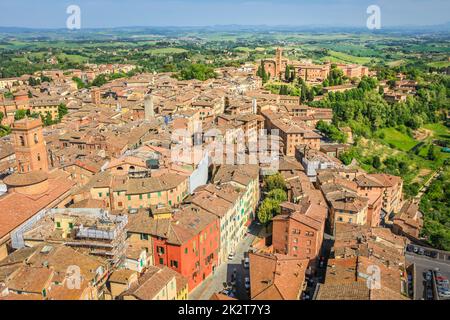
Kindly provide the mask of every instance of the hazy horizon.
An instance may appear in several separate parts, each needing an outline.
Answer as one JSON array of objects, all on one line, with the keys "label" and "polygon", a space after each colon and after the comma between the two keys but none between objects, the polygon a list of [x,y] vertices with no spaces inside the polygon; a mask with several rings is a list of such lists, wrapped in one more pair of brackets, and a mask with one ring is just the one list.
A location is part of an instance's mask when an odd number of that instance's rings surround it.
[{"label": "hazy horizon", "polygon": [[304,0],[232,0],[225,1],[209,0],[130,0],[126,2],[111,0],[45,0],[41,1],[17,0],[0,4],[0,26],[10,28],[56,29],[65,27],[68,15],[65,11],[69,5],[78,5],[81,9],[81,27],[86,29],[140,27],[206,27],[235,25],[244,26],[275,26],[298,27],[316,26],[331,27],[365,27],[368,16],[366,10],[369,5],[378,5],[381,10],[382,27],[430,26],[447,24],[450,20],[450,1],[444,0],[319,0],[312,1]]}]

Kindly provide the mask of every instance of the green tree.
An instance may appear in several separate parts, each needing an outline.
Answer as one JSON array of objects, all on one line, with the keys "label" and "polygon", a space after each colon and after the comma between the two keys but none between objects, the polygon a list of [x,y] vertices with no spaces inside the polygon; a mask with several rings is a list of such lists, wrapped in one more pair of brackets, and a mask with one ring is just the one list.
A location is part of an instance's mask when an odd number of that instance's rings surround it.
[{"label": "green tree", "polygon": [[270,73],[269,75],[267,74],[265,69],[264,62],[265,61],[261,60],[261,63],[259,67],[258,66],[257,74],[262,80],[262,82],[263,84],[267,82],[270,78]]},{"label": "green tree", "polygon": [[269,192],[275,189],[287,190],[286,183],[283,177],[280,173],[275,173],[277,174],[266,176],[265,176],[264,180],[267,192],[268,191]]},{"label": "green tree", "polygon": [[14,119],[17,121],[23,119],[27,116],[27,110],[23,109],[20,109],[16,111],[14,115]]},{"label": "green tree", "polygon": [[179,80],[189,80],[196,79],[202,81],[217,77],[217,75],[212,67],[207,66],[203,64],[191,64],[184,68],[183,68],[177,76]]},{"label": "green tree", "polygon": [[269,198],[279,202],[280,203],[286,201],[287,201],[287,193],[282,189],[273,189],[267,194],[267,198]]},{"label": "green tree", "polygon": [[274,216],[275,216],[280,213],[281,209],[279,205],[279,202],[273,199],[267,198],[261,203],[257,213],[258,219],[262,224],[266,224],[270,222]]},{"label": "green tree", "polygon": [[92,81],[92,86],[100,87],[106,84],[108,81],[105,75],[103,74],[102,74],[98,76]]},{"label": "green tree", "polygon": [[46,112],[46,114],[45,115],[41,114],[40,115],[42,121],[44,126],[49,126],[53,124],[54,124],[52,117],[50,113],[51,112]]},{"label": "green tree", "polygon": [[438,156],[437,157],[437,153],[433,145],[431,144],[430,143],[427,154],[427,159],[433,161],[435,161],[436,160]]},{"label": "green tree", "polygon": [[376,155],[376,156],[373,157],[372,161],[372,165],[375,169],[379,169],[381,166],[381,162],[380,157]]},{"label": "green tree", "polygon": [[58,106],[58,118],[59,122],[61,121],[64,116],[68,114],[68,109],[66,105],[62,103]]}]

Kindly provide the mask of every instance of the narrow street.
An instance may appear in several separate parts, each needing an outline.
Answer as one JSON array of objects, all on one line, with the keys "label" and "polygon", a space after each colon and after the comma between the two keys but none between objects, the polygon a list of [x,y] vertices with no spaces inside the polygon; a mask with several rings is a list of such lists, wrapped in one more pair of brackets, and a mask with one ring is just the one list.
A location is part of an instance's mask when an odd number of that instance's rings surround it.
[{"label": "narrow street", "polygon": [[419,191],[415,198],[415,199],[420,200],[425,193],[428,189],[428,188],[435,179],[441,174],[442,170],[442,168],[438,170],[428,179],[428,180],[422,187]]},{"label": "narrow street", "polygon": [[231,282],[231,277],[235,269],[237,274],[236,281],[236,289],[235,296],[239,299],[248,299],[247,293],[246,293],[244,280],[247,275],[248,277],[248,269],[245,269],[243,264],[244,258],[244,254],[246,254],[250,248],[253,241],[254,241],[256,232],[259,230],[260,226],[254,224],[250,227],[251,233],[248,233],[246,237],[241,240],[236,250],[234,259],[228,261],[217,268],[214,274],[209,277],[189,294],[189,299],[194,300],[208,300],[212,294],[222,291],[225,287],[224,284]]}]

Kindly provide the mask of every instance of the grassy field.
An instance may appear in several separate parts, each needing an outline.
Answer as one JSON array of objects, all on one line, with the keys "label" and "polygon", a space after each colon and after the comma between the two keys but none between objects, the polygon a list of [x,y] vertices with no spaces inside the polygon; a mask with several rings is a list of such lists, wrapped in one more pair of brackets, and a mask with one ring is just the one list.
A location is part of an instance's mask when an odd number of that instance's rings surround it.
[{"label": "grassy field", "polygon": [[328,56],[321,58],[322,61],[326,60],[330,60],[333,62],[353,63],[362,64],[369,64],[373,59],[374,58],[366,57],[359,57],[351,55],[341,52],[330,50],[329,52],[329,56]]},{"label": "grassy field", "polygon": [[390,145],[392,145],[396,148],[402,151],[408,151],[412,149],[413,147],[417,145],[418,141],[417,141],[411,137],[399,131],[394,128],[384,128],[386,129],[382,129],[377,132],[379,134],[383,133],[384,134],[384,138],[382,140]]},{"label": "grassy field", "polygon": [[154,49],[150,49],[145,51],[146,53],[155,54],[173,54],[186,52],[188,50],[181,48],[156,48]]},{"label": "grassy field", "polygon": [[432,131],[435,138],[437,139],[441,139],[450,140],[450,129],[443,124],[439,123],[433,123],[435,124],[430,124],[424,125],[424,128]]},{"label": "grassy field", "polygon": [[58,54],[57,57],[59,59],[66,59],[72,62],[77,63],[84,63],[88,61],[88,59],[87,58],[80,55],[72,54],[67,54],[61,53],[63,54]]},{"label": "grassy field", "polygon": [[428,66],[438,68],[445,68],[450,66],[450,61],[438,61],[434,62],[431,62],[427,64]]}]

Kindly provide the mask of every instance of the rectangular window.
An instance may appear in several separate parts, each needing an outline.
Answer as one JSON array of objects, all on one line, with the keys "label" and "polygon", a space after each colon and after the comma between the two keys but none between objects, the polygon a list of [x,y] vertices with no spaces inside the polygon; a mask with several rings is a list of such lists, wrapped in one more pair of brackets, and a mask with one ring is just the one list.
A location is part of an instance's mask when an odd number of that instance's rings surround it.
[{"label": "rectangular window", "polygon": [[149,199],[150,199],[151,196],[149,192],[147,195],[148,200]]},{"label": "rectangular window", "polygon": [[158,254],[164,254],[165,252],[164,247],[162,247],[158,246],[157,249]]},{"label": "rectangular window", "polygon": [[143,195],[141,193],[139,196],[140,201],[141,200],[143,199]]},{"label": "rectangular window", "polygon": [[158,192],[158,197],[161,197],[161,192]]},{"label": "rectangular window", "polygon": [[98,194],[99,197],[102,197],[102,193],[100,191]]},{"label": "rectangular window", "polygon": [[128,200],[131,200],[131,195],[128,195]]},{"label": "rectangular window", "polygon": [[56,226],[57,228],[61,228],[61,223],[60,222],[56,222]]},{"label": "rectangular window", "polygon": [[163,265],[164,263],[164,262],[163,258],[159,258],[159,264]]},{"label": "rectangular window", "polygon": [[143,240],[148,240],[148,234],[140,234],[140,239]]},{"label": "rectangular window", "polygon": [[178,268],[178,261],[174,260],[171,260],[171,264],[170,262],[171,267]]}]

